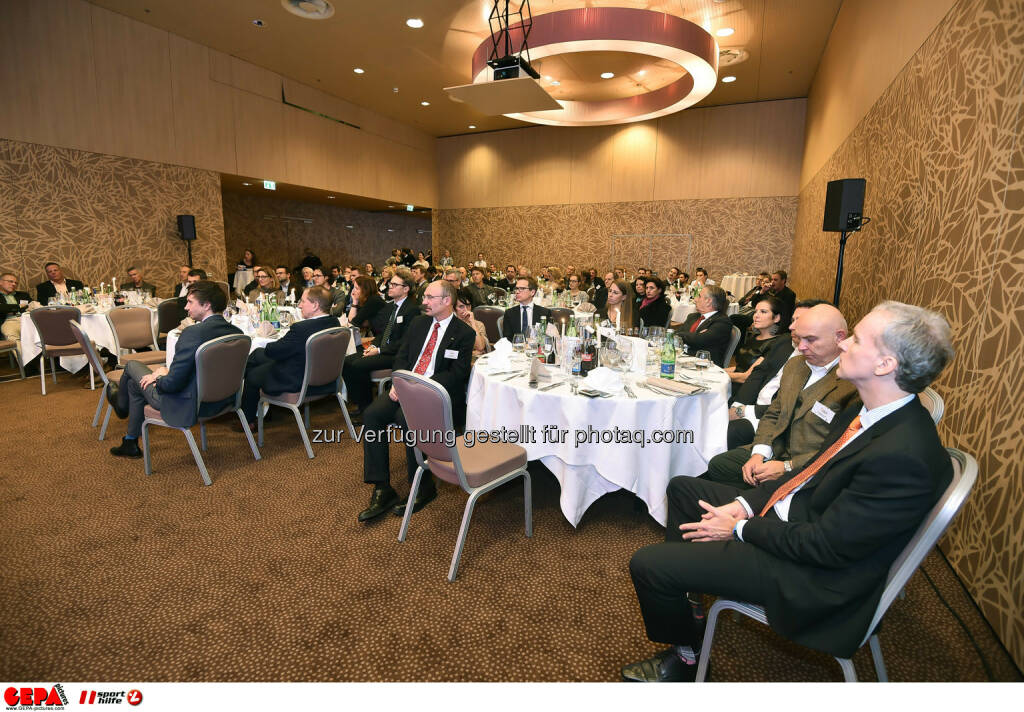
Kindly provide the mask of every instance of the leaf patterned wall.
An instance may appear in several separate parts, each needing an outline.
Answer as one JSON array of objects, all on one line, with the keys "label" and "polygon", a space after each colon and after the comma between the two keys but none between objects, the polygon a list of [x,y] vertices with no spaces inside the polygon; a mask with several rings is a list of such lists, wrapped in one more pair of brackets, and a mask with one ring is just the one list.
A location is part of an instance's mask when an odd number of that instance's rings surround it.
[{"label": "leaf patterned wall", "polygon": [[1024,667],[1024,475],[1019,452],[1023,412],[1020,381],[1024,363],[1021,328],[1024,323],[1024,115],[1024,4],[1019,0],[960,0],[824,167],[801,191],[793,263],[793,286],[800,296],[831,296],[838,235],[821,231],[826,181],[859,176],[868,179],[864,210],[873,222],[849,239],[841,309],[854,321],[884,298],[928,306],[942,312],[954,326],[957,358],[935,386],[946,402],[946,414],[939,428],[945,444],[973,453],[980,462],[980,477],[969,502],[943,541],[950,560],[1018,664]]},{"label": "leaf patterned wall", "polygon": [[0,139],[0,270],[13,272],[19,277],[19,288],[34,292],[34,286],[45,279],[43,265],[50,261],[61,263],[66,275],[95,286],[114,277],[125,282],[128,267],[137,266],[146,280],[158,286],[158,294],[166,295],[178,278],[178,267],[186,260],[186,245],[178,238],[176,215],[191,214],[196,218],[198,238],[193,244],[194,264],[205,268],[224,263],[224,237],[219,174],[215,172],[70,149]]},{"label": "leaf patterned wall", "polygon": [[[466,264],[482,251],[489,262],[501,264],[525,264],[533,268],[549,265],[595,266],[603,273],[614,263],[632,270],[639,266],[651,266],[662,274],[675,264],[692,275],[696,266],[705,266],[712,278],[734,272],[788,269],[797,212],[797,196],[706,199],[435,210],[434,254],[449,248],[457,264]],[[616,238],[612,235],[650,235],[655,234],[685,234],[693,238]]]}]

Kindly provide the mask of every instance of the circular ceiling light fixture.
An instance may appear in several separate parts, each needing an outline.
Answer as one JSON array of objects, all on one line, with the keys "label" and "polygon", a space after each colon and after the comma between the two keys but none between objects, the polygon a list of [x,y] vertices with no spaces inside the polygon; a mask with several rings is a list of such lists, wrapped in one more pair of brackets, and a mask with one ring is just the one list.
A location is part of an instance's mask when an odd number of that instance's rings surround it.
[{"label": "circular ceiling light fixture", "polygon": [[251,21],[253,25],[257,27],[258,28],[263,28],[266,26],[263,20],[258,18],[256,18]]},{"label": "circular ceiling light fixture", "polygon": [[615,76],[613,72],[604,72],[599,76],[603,79],[610,79],[615,77],[613,76]]},{"label": "circular ceiling light fixture", "polygon": [[365,70],[361,68],[357,67],[353,69],[353,72],[360,75],[365,73]]},{"label": "circular ceiling light fixture", "polygon": [[306,19],[315,20],[322,20],[327,19],[334,15],[335,10],[331,3],[327,0],[281,0],[282,7],[290,13]]},{"label": "circular ceiling light fixture", "polygon": [[730,76],[726,76],[721,78],[721,82],[726,83],[731,83],[735,81],[736,81],[736,77],[731,75]]},{"label": "circular ceiling light fixture", "polygon": [[430,102],[428,101],[421,101],[420,104],[425,107],[428,106],[430,106]]},{"label": "circular ceiling light fixture", "polygon": [[[647,93],[605,100],[585,101],[558,99],[561,109],[504,114],[510,118],[540,124],[562,126],[589,126],[618,124],[647,120],[676,112],[698,103],[716,87],[719,64],[719,46],[711,33],[693,22],[660,12],[620,7],[587,7],[552,12],[533,17],[529,40],[531,62],[548,57],[584,52],[628,52],[671,62],[684,70],[683,75],[673,82]],[[472,60],[473,83],[490,82],[492,69],[486,64],[494,45],[489,37],[476,48]],[[515,34],[517,25],[509,29]]]},{"label": "circular ceiling light fixture", "polygon": [[419,18],[410,18],[406,20],[406,25],[411,28],[416,29],[422,28],[424,25],[424,21]]},{"label": "circular ceiling light fixture", "polygon": [[475,125],[469,125],[468,128],[471,129],[475,129],[478,127]]},{"label": "circular ceiling light fixture", "polygon": [[716,36],[721,37],[727,37],[733,35],[735,31],[733,28],[721,28],[715,32]]}]

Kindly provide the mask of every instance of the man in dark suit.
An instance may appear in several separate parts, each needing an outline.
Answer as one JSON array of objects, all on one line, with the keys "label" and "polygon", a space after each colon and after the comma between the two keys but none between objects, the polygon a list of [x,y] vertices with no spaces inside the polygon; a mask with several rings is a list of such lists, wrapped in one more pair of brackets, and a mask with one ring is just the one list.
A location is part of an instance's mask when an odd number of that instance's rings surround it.
[{"label": "man in dark suit", "polygon": [[179,282],[174,284],[170,293],[170,298],[179,298],[183,299],[187,296],[188,280],[188,276],[192,268],[187,265],[181,265],[179,268]]},{"label": "man in dark suit", "polygon": [[782,328],[787,328],[795,307],[796,297],[795,293],[787,286],[788,278],[788,273],[784,270],[779,270],[771,274],[772,284],[770,293],[774,296],[782,301],[786,308],[783,315],[783,319],[779,322]]},{"label": "man in dark suit", "polygon": [[693,681],[701,639],[688,602],[688,592],[720,595],[764,606],[770,627],[796,643],[849,659],[865,637],[890,567],[951,481],[952,467],[928,413],[914,394],[924,389],[953,357],[949,327],[943,317],[926,309],[885,301],[863,319],[842,346],[839,376],[855,385],[864,405],[854,405],[835,417],[829,436],[806,468],[796,469],[785,477],[745,490],[696,478],[676,477],[669,482],[666,543],[645,547],[632,556],[630,569],[649,639],[673,646],[649,659],[624,667],[622,672],[627,681]]},{"label": "man in dark suit", "polygon": [[837,376],[841,342],[847,338],[848,330],[842,314],[832,305],[823,304],[805,311],[794,325],[793,333],[800,355],[789,360],[783,368],[779,390],[757,425],[752,447],[739,447],[713,457],[709,463],[707,477],[714,481],[737,486],[752,486],[771,479],[777,479],[792,470],[803,467],[819,449],[836,415],[857,400],[855,386]]},{"label": "man in dark suit", "polygon": [[507,293],[511,294],[514,290],[517,274],[515,265],[506,265],[505,276],[501,279],[497,281],[495,286],[506,291]]},{"label": "man in dark suit", "polygon": [[[189,427],[197,422],[197,392],[195,355],[200,345],[208,341],[231,334],[242,334],[239,329],[225,321],[221,314],[226,306],[227,297],[215,282],[199,281],[189,288],[186,304],[188,314],[196,323],[181,332],[170,367],[161,367],[154,370],[136,361],[127,362],[119,384],[108,383],[106,396],[120,419],[128,418],[128,428],[120,446],[111,448],[111,454],[121,457],[142,458],[138,442],[144,417],[144,408],[147,404],[159,410],[164,421],[175,427]],[[208,404],[214,413],[224,404]]]},{"label": "man in dark suit", "polygon": [[407,268],[401,266],[396,268],[388,283],[388,296],[391,301],[387,306],[387,325],[361,353],[352,354],[346,358],[343,373],[349,403],[358,408],[356,416],[360,417],[363,410],[373,401],[371,375],[373,371],[392,368],[395,358],[407,329],[416,316],[420,315],[420,306],[410,295],[412,284],[412,275]]},{"label": "man in dark suit", "polygon": [[137,267],[133,266],[128,268],[127,273],[130,281],[125,284],[125,289],[146,293],[149,297],[156,297],[156,286],[144,281],[141,271]]},{"label": "man in dark suit", "polygon": [[688,316],[681,326],[676,328],[676,333],[680,336],[692,355],[699,350],[709,350],[713,363],[724,368],[725,353],[732,337],[732,323],[726,314],[727,298],[724,290],[714,284],[703,287],[695,302],[696,312]]},{"label": "man in dark suit", "polygon": [[258,404],[261,389],[271,395],[298,392],[301,388],[305,368],[306,342],[311,335],[323,330],[339,326],[339,321],[328,313],[331,301],[330,290],[322,286],[315,286],[305,290],[299,303],[299,308],[303,319],[292,324],[284,337],[252,352],[247,360],[242,403],[242,410],[251,427],[256,425]]},{"label": "man in dark suit", "polygon": [[542,306],[532,304],[538,286],[534,277],[518,277],[513,293],[518,305],[505,310],[502,326],[502,336],[511,341],[515,334],[528,332],[527,327],[538,323],[542,317],[546,317],[550,320],[551,313],[549,309]]},{"label": "man in dark suit", "polygon": [[[391,366],[396,370],[411,370],[442,385],[450,397],[455,429],[459,432],[465,425],[466,393],[471,367],[471,361],[476,332],[453,314],[457,295],[452,285],[441,279],[426,286],[423,304],[424,315],[412,320]],[[397,494],[390,484],[388,425],[395,422],[404,429],[406,422],[396,391],[392,389],[389,393],[378,398],[366,409],[363,418],[364,482],[375,485],[369,506],[358,515],[359,522],[366,522],[394,509],[396,514],[403,515],[409,500],[400,503]],[[428,472],[422,480],[416,499],[412,504],[414,513],[436,498],[436,486]],[[407,475],[411,484],[417,468],[413,448],[406,444]]]},{"label": "man in dark suit", "polygon": [[77,280],[65,279],[61,268],[56,262],[49,262],[44,267],[48,280],[36,285],[37,301],[43,305],[47,305],[50,299],[61,293],[83,289],[85,284]]}]

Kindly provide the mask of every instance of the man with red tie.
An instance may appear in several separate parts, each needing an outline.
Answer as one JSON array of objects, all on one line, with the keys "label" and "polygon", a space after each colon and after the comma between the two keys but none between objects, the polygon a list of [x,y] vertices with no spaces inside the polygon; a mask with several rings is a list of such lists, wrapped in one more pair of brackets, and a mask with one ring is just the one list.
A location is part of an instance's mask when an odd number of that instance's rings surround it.
[{"label": "man with red tie", "polygon": [[721,368],[726,367],[725,354],[732,335],[732,323],[726,312],[728,301],[726,293],[719,286],[709,285],[703,287],[695,302],[696,313],[690,315],[676,331],[688,348],[690,354],[694,355],[699,350],[708,350],[712,361]]},{"label": "man with red tie", "polygon": [[883,302],[868,314],[841,345],[838,375],[856,386],[862,401],[837,415],[819,453],[806,464],[783,477],[746,490],[697,478],[675,477],[669,483],[666,542],[642,548],[631,558],[630,569],[649,639],[672,646],[653,657],[622,668],[623,678],[632,681],[693,681],[702,637],[687,597],[706,593],[763,605],[771,628],[796,643],[849,659],[866,636],[891,566],[951,481],[952,468],[929,414],[917,397],[953,357],[949,325],[940,314],[897,302]]},{"label": "man with red tie", "polygon": [[[471,361],[476,332],[461,320],[453,317],[457,294],[455,288],[443,279],[429,283],[425,288],[422,304],[424,315],[416,317],[409,326],[391,365],[394,370],[409,370],[440,383],[450,395],[455,431],[461,431],[465,424],[466,392],[471,369]],[[404,515],[407,501],[400,502],[397,494],[390,484],[389,443],[387,439],[387,428],[392,422],[404,428],[406,423],[396,391],[392,390],[374,401],[363,413],[364,482],[375,485],[369,506],[358,515],[359,522],[367,522],[393,509],[398,516]],[[436,487],[430,474],[426,472],[413,505],[415,513],[436,497]],[[417,468],[413,448],[406,444],[406,454],[408,478],[411,484]]]}]

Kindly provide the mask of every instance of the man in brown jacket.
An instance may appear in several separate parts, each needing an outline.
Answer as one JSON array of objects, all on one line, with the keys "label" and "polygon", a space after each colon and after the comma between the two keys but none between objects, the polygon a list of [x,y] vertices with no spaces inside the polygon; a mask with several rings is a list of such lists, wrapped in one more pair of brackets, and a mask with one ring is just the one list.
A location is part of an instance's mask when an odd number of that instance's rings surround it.
[{"label": "man in brown jacket", "polygon": [[848,327],[842,315],[834,306],[823,304],[807,310],[796,323],[793,330],[797,350],[801,355],[790,359],[783,369],[780,387],[773,401],[759,423],[752,445],[733,449],[712,458],[706,476],[710,480],[739,487],[756,485],[775,479],[806,464],[820,448],[835,416],[859,398],[853,384],[838,379],[836,371],[840,353],[839,343],[847,338]]}]

